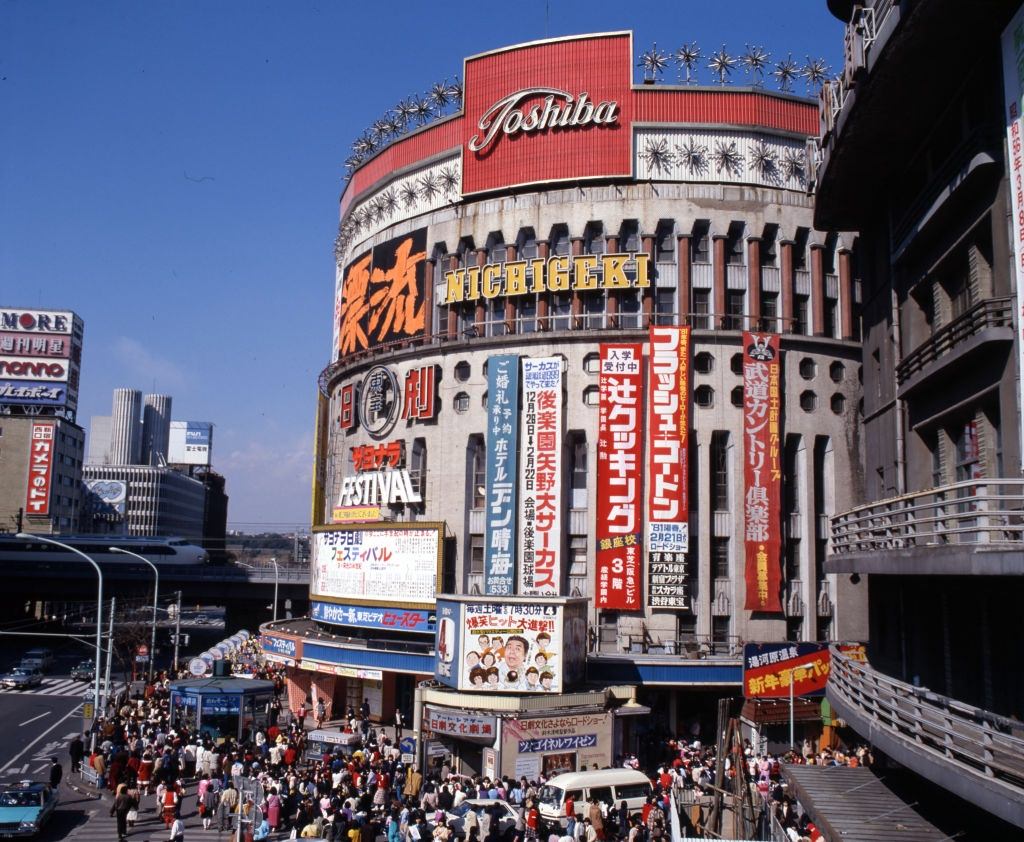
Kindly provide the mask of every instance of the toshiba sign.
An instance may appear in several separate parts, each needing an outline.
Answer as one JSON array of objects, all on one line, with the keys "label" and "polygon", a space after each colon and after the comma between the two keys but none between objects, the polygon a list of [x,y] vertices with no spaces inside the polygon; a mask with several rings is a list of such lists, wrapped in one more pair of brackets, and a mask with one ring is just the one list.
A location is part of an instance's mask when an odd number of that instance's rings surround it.
[{"label": "toshiba sign", "polygon": [[629,32],[559,39],[512,47],[465,60],[462,193],[469,194],[521,184],[631,175],[631,144],[629,128],[632,120],[631,76],[632,66]]}]

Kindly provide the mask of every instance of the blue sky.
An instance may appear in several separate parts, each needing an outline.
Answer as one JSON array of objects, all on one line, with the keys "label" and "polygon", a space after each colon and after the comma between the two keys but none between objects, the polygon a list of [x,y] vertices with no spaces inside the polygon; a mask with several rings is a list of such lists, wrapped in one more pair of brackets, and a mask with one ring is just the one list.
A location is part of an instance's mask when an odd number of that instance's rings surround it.
[{"label": "blue sky", "polygon": [[637,52],[655,42],[666,51],[695,40],[706,55],[724,44],[735,54],[751,43],[763,46],[776,58],[824,57],[835,72],[841,66],[842,26],[828,13],[824,0],[630,2],[517,0],[509,3],[182,1],[151,2],[0,0],[0,306],[72,308],[86,320],[79,421],[87,430],[90,416],[109,414],[113,388],[124,386],[172,394],[174,418],[214,422],[214,467],[227,476],[230,525],[247,530],[308,525],[316,379],[330,357],[334,240],[344,162],[352,140],[394,103],[460,72],[463,56],[522,41],[583,32],[632,29]]}]

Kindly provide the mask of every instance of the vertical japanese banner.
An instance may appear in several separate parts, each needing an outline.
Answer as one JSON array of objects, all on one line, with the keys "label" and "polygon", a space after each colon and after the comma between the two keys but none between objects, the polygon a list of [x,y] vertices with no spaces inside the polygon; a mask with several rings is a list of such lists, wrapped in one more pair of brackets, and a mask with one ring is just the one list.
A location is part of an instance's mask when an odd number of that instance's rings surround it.
[{"label": "vertical japanese banner", "polygon": [[[1006,131],[1009,157],[1008,175],[1011,182],[1009,192],[1011,200],[1012,219],[1011,223],[1017,319],[1018,389],[1018,408],[1020,441],[1024,442],[1024,139],[1022,133],[1024,98],[1024,8],[1020,8],[1015,14],[1001,36]],[[1021,466],[1024,467],[1024,448],[1021,452]]]},{"label": "vertical japanese banner", "polygon": [[488,400],[484,567],[484,593],[488,595],[513,595],[515,591],[517,484],[519,359],[517,355],[490,356],[487,364],[488,376]]},{"label": "vertical japanese banner", "polygon": [[28,515],[44,516],[49,515],[55,424],[47,422],[32,422],[25,510]]},{"label": "vertical japanese banner", "polygon": [[646,550],[648,561],[648,603],[650,607],[688,609],[688,461],[689,387],[689,357],[690,327],[652,327],[650,331],[647,500],[648,513]]},{"label": "vertical japanese banner", "polygon": [[744,475],[743,519],[745,543],[746,610],[764,612],[781,612],[780,589],[780,564],[781,526],[780,503],[781,477],[780,442],[780,380],[779,335],[743,333],[744,445],[743,449]]},{"label": "vertical japanese banner", "polygon": [[600,394],[597,457],[596,606],[601,609],[636,611],[642,608],[641,534],[643,530],[642,463],[643,375],[642,344],[602,344],[600,360]]},{"label": "vertical japanese banner", "polygon": [[558,595],[560,591],[562,558],[562,450],[563,428],[562,389],[562,358],[552,358],[522,358],[522,391],[520,469],[521,500],[519,534],[520,567],[519,572],[519,594],[524,595]]}]

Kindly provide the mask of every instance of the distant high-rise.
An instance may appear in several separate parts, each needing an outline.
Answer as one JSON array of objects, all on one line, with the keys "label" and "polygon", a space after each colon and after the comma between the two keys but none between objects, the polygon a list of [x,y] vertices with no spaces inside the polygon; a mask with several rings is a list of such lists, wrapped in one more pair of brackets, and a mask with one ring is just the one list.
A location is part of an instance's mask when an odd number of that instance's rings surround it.
[{"label": "distant high-rise", "polygon": [[109,459],[112,465],[129,465],[138,464],[141,452],[139,419],[142,396],[140,390],[125,388],[115,389],[111,422]]},{"label": "distant high-rise", "polygon": [[166,395],[150,394],[145,397],[144,402],[142,426],[142,447],[141,460],[143,464],[155,466],[167,464],[172,397]]}]

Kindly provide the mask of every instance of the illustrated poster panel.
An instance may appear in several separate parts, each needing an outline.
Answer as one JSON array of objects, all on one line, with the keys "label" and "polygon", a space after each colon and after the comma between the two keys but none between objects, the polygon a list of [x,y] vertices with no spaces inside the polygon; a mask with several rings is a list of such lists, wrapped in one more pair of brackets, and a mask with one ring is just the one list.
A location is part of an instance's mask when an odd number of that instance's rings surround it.
[{"label": "illustrated poster panel", "polygon": [[689,327],[652,326],[650,330],[648,443],[648,515],[646,548],[648,563],[648,603],[651,607],[681,609],[689,608],[688,535],[688,437],[689,413]]},{"label": "illustrated poster panel", "polygon": [[407,603],[431,605],[435,602],[439,544],[439,531],[435,528],[399,528],[367,529],[349,528],[316,532],[313,578],[311,589],[312,595],[349,601],[362,600],[395,604]]},{"label": "illustrated poster panel", "polygon": [[743,338],[744,433],[743,446],[744,481],[743,514],[745,553],[746,610],[781,613],[780,584],[781,517],[780,512],[781,477],[780,444],[780,419],[781,413],[779,335],[773,334],[758,334],[745,332]]},{"label": "illustrated poster panel", "polygon": [[505,604],[495,603],[465,603],[461,670],[459,686],[463,690],[527,693],[562,692],[564,675],[562,629],[563,607],[551,605]]},{"label": "illustrated poster panel", "polygon": [[519,414],[518,410],[519,360],[518,355],[501,355],[488,358],[488,394],[485,534],[484,557],[484,593],[488,595],[511,595],[515,593],[515,577],[518,483],[517,463]]},{"label": "illustrated poster panel", "polygon": [[642,606],[641,539],[643,527],[642,476],[643,362],[641,345],[602,344],[600,360],[597,485],[598,511],[596,534],[596,604],[599,609],[639,611]]},{"label": "illustrated poster panel", "polygon": [[558,595],[560,587],[562,566],[562,450],[563,428],[562,387],[562,361],[560,357],[522,359],[522,407],[521,414],[519,547],[520,551],[519,590],[520,595]]}]

